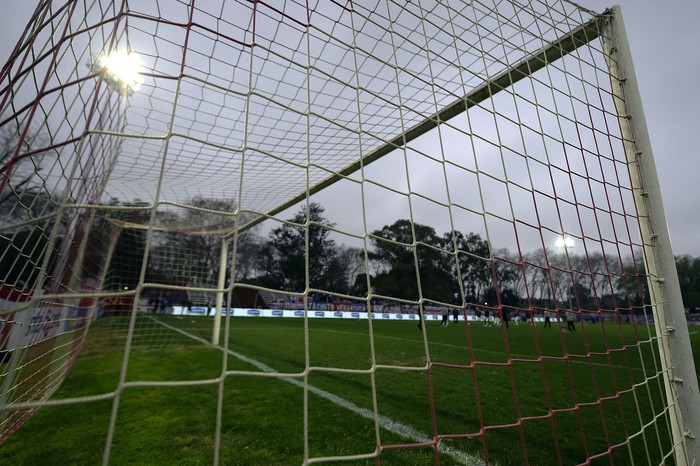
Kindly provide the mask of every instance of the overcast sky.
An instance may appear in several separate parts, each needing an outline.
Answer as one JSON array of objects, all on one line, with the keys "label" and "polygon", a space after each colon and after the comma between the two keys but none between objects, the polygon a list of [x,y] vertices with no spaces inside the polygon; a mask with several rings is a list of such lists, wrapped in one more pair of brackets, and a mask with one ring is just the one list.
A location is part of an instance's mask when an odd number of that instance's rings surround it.
[{"label": "overcast sky", "polygon": [[[700,71],[700,36],[698,32],[698,21],[700,17],[700,3],[696,0],[671,0],[663,3],[651,0],[617,0],[621,7],[638,80],[661,188],[675,255],[686,254],[700,257],[700,159],[694,135],[700,133],[700,88],[696,83]],[[605,0],[585,0],[578,3],[595,11],[601,11],[613,4]]]},{"label": "overcast sky", "polygon": [[[617,0],[617,4],[621,5],[642,97],[648,129],[652,144],[675,255],[686,254],[700,257],[700,186],[700,161],[697,153],[698,144],[694,136],[700,133],[700,88],[697,84],[697,77],[700,73],[700,50],[697,23],[700,18],[700,3],[696,0],[670,0],[664,4],[651,0]],[[0,61],[4,63],[33,11],[35,2],[28,0],[2,0],[4,14],[0,18]],[[599,12],[614,4],[606,0],[581,0],[578,4]]]}]

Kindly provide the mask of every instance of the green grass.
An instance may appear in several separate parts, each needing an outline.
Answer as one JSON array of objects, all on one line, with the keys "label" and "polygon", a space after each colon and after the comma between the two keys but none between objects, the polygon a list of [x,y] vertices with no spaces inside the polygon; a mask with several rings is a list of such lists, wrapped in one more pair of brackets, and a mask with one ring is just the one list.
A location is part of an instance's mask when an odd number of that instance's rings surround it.
[{"label": "green grass", "polygon": [[[647,327],[587,326],[572,334],[522,324],[506,330],[461,324],[442,329],[437,322],[427,322],[425,339],[413,322],[381,321],[368,321],[310,319],[306,328],[302,319],[232,318],[228,354],[163,326],[146,317],[138,317],[124,387],[120,394],[110,458],[110,464],[211,464],[214,460],[218,399],[222,398],[219,458],[221,464],[244,465],[302,464],[304,456],[304,424],[308,426],[308,452],[310,457],[373,454],[380,438],[382,465],[435,464],[437,453],[441,464],[459,464],[464,454],[484,459],[486,450],[489,462],[502,465],[573,463],[610,451],[616,464],[659,464],[669,448],[669,427],[662,415],[662,381],[656,376],[655,343]],[[44,407],[0,448],[0,464],[100,464],[115,398],[103,400]],[[109,318],[93,323],[76,366],[53,399],[70,399],[118,392],[125,345],[126,318]],[[161,316],[163,322],[202,339],[212,338],[212,318]],[[357,409],[374,410],[375,403],[379,414],[394,422],[394,428],[376,427],[373,419],[359,415]],[[695,354],[700,350],[700,335],[690,329]],[[438,453],[429,443],[435,434],[442,436]],[[291,376],[286,380],[264,374],[270,370]],[[339,464],[375,464],[370,460],[343,461]],[[611,464],[609,455],[590,463]],[[633,434],[630,445],[616,446]],[[187,385],[192,381],[209,381],[198,385]],[[657,423],[643,429],[657,415]],[[303,383],[314,388],[305,393]],[[184,384],[153,384],[166,381]]]}]

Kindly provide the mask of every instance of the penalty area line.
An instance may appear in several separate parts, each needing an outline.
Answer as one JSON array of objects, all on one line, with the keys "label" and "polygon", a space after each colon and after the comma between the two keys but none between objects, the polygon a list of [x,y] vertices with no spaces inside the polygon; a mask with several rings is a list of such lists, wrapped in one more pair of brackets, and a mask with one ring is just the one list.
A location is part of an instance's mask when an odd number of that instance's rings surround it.
[{"label": "penalty area line", "polygon": [[[619,364],[608,364],[590,361],[591,360],[581,360],[573,358],[575,359],[569,359],[569,362],[575,364],[590,365],[604,367],[612,367],[617,369],[639,371],[644,371],[644,368],[623,366]],[[423,340],[384,335],[374,333],[374,338],[390,339],[409,342],[422,344]],[[430,345],[449,347],[461,349],[465,349],[465,346],[448,343],[431,341]],[[482,353],[502,355],[506,352],[479,348],[471,348],[476,353]],[[322,329],[321,331],[336,333],[356,335],[367,335],[358,332],[354,332],[337,330]],[[510,352],[510,356],[516,358],[531,358],[534,356],[530,355]]]},{"label": "penalty area line", "polygon": [[[417,443],[431,443],[433,438],[409,426],[382,415],[375,415],[373,411],[359,406],[348,400],[322,389],[304,383],[294,378],[280,375],[279,379],[301,388],[305,388],[316,395],[365,418],[377,422],[381,428]],[[483,465],[486,463],[481,459],[446,445],[440,443],[437,450],[464,465]],[[261,362],[229,349],[219,346],[215,347],[242,361],[252,365],[264,372],[273,373],[278,372]],[[211,347],[211,342],[154,318],[148,315],[148,318],[169,329]]]}]

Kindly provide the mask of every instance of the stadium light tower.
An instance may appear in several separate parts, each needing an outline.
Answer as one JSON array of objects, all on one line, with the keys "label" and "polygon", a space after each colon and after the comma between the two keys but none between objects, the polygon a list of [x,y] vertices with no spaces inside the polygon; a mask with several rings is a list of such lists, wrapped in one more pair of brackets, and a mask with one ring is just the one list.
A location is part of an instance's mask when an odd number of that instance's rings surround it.
[{"label": "stadium light tower", "polygon": [[101,55],[91,64],[91,69],[96,72],[103,72],[103,79],[110,87],[118,91],[120,95],[130,96],[134,92],[139,90],[143,82],[141,62],[136,54],[130,52],[120,51],[116,51]]},{"label": "stadium light tower", "polygon": [[[567,235],[561,235],[555,240],[555,245],[560,251],[567,252],[573,249],[575,244],[574,239]],[[573,299],[572,286],[568,286],[567,290],[569,309],[573,311]]]},{"label": "stadium light tower", "polygon": [[[109,89],[116,92],[120,97],[128,97],[140,88],[143,81],[142,76],[142,66],[137,56],[133,53],[115,50],[109,53],[103,53],[87,65],[93,73],[98,73]],[[77,153],[81,154],[86,151],[85,163],[80,166],[81,175],[76,182],[77,185],[73,197],[86,203],[90,203],[96,201],[104,186],[105,179],[98,180],[93,174],[98,142],[97,138],[89,138],[86,148],[82,143]],[[82,211],[71,220],[67,233],[81,242],[87,238],[83,230],[88,219],[83,216],[87,213]],[[59,286],[68,285],[70,280],[75,278],[70,270],[66,270],[65,264],[60,261],[53,276],[59,277]],[[107,97],[98,113],[98,119],[96,127],[100,130],[105,126],[111,103],[111,99]],[[66,242],[62,248],[66,248],[64,257],[74,257],[69,253],[70,242]],[[79,248],[76,264],[82,263],[83,248]],[[110,168],[115,161],[113,156],[109,164]],[[95,99],[95,110],[97,106],[97,95]]]},{"label": "stadium light tower", "polygon": [[[129,52],[116,50],[109,53],[102,53],[88,64],[91,71],[98,74],[109,90],[116,93],[120,98],[125,97],[124,101],[128,102],[127,98],[140,89],[143,82],[141,62],[136,54]],[[82,199],[87,203],[96,202],[104,188],[106,180],[93,176],[94,166],[99,151],[97,138],[90,138],[85,149],[87,155],[85,164],[80,166],[81,174],[76,192],[76,199]],[[86,211],[82,211],[79,215],[75,216],[67,231],[74,234],[79,243],[85,241],[87,237],[84,230],[92,221]],[[108,95],[98,113],[96,128],[101,130],[108,124],[112,100]],[[111,172],[111,168],[116,161],[116,151],[109,160],[107,173]],[[76,264],[82,263],[84,250],[82,246],[77,254]],[[94,106],[96,111],[98,97],[96,94]],[[57,277],[62,277],[65,271],[61,270]],[[102,276],[100,283],[100,290],[104,281]],[[69,247],[70,242],[67,242],[65,248]],[[63,270],[64,264],[58,265]],[[67,281],[75,277],[67,277]],[[82,146],[78,153],[83,152]]]}]

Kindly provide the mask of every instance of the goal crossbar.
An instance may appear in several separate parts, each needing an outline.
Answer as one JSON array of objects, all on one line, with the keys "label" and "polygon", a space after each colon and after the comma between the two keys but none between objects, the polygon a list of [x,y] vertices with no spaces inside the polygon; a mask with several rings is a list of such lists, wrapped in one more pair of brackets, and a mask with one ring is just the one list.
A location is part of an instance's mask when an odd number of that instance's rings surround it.
[{"label": "goal crossbar", "polygon": [[[239,227],[237,231],[244,231],[296,205],[304,200],[354,173],[363,167],[382,158],[398,148],[402,147],[433,129],[483,102],[555,61],[560,59],[584,45],[601,37],[603,23],[612,12],[608,9],[600,14],[543,47],[538,51],[523,58],[516,64],[507,68],[491,79],[484,82],[466,95],[455,100],[447,106],[418,123],[327,178],[276,207]],[[230,237],[235,234],[235,230],[226,236]]]}]

